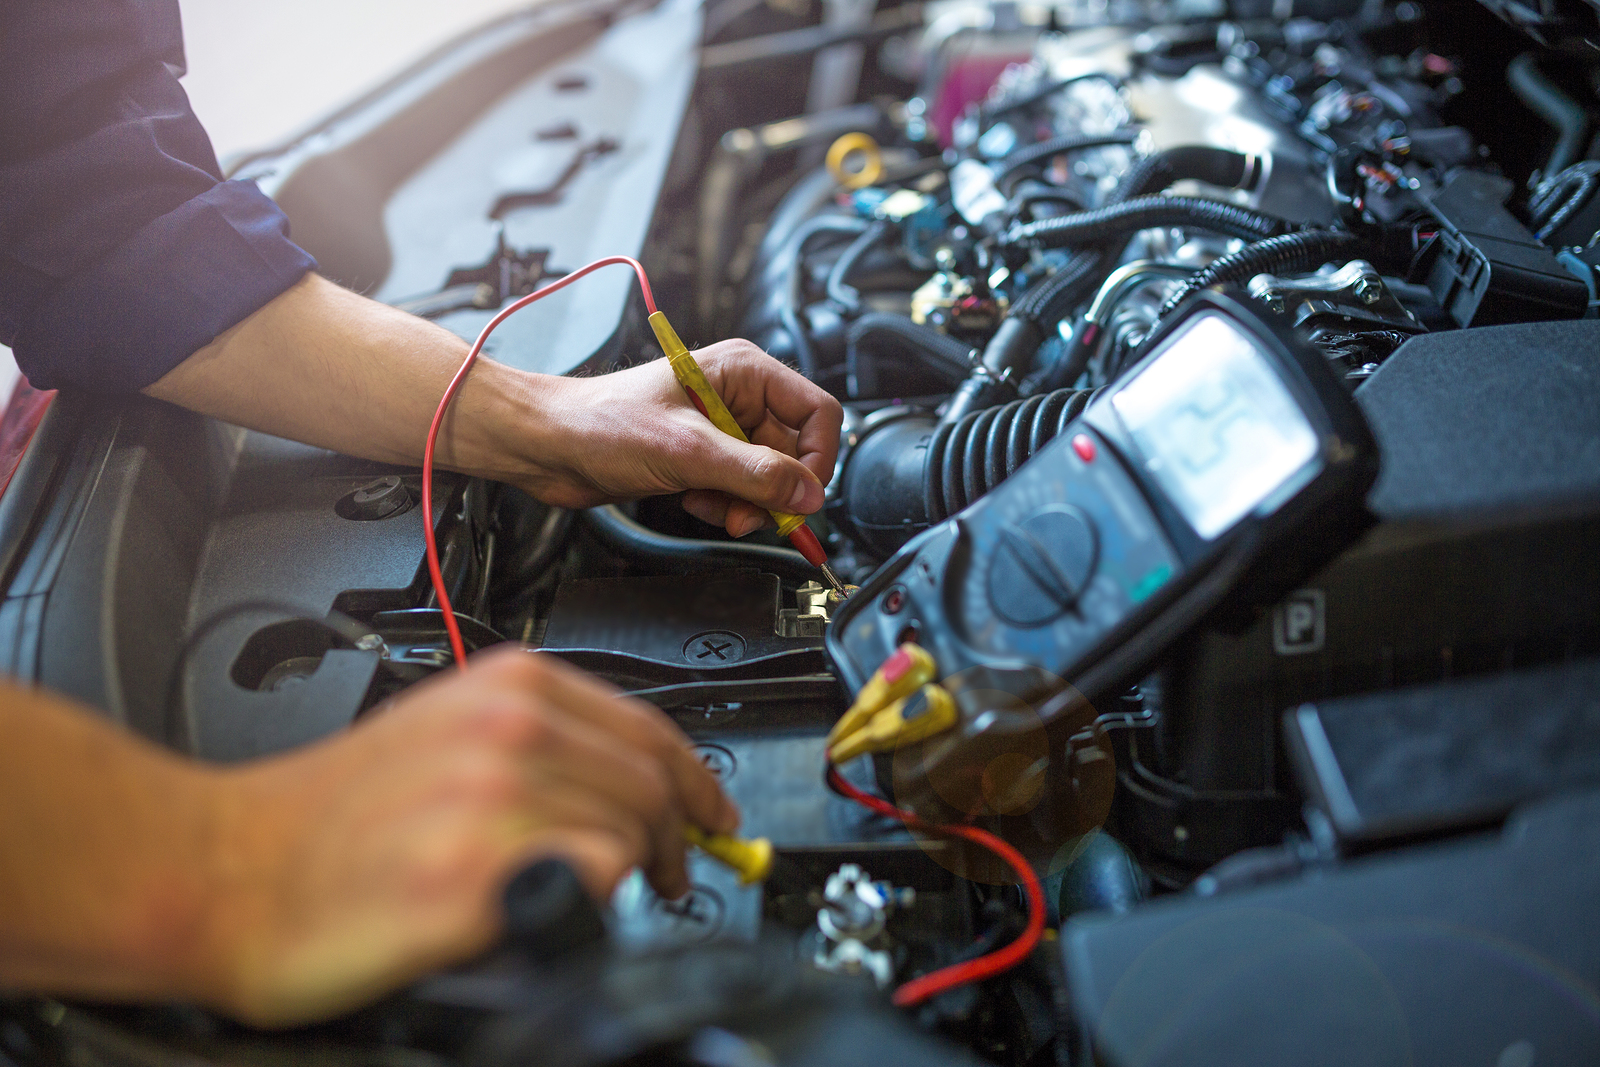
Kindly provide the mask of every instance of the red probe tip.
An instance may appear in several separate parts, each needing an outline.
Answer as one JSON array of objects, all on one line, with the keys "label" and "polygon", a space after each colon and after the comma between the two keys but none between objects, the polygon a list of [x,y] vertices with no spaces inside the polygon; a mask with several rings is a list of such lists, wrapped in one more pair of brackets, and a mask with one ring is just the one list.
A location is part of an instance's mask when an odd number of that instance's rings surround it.
[{"label": "red probe tip", "polygon": [[806,525],[801,525],[788,536],[789,541],[805,558],[813,566],[820,568],[827,566],[828,557],[816,534]]}]

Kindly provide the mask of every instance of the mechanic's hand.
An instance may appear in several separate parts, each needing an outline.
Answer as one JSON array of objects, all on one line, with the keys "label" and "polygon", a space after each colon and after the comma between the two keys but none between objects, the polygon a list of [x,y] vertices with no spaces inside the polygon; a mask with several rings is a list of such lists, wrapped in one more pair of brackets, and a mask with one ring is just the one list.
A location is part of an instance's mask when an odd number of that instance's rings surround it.
[{"label": "mechanic's hand", "polygon": [[508,648],[476,656],[467,672],[422,683],[338,739],[225,774],[219,845],[229,879],[217,937],[223,1008],[253,1023],[278,1024],[319,1018],[361,1004],[427,970],[455,962],[486,948],[500,931],[502,889],[515,872],[538,857],[559,856],[571,863],[593,895],[604,900],[627,871],[641,865],[658,891],[671,898],[687,891],[683,821],[726,833],[736,828],[739,814],[666,716],[549,657]]},{"label": "mechanic's hand", "polygon": [[745,340],[728,340],[695,352],[697,362],[753,443],[744,444],[720,432],[692,406],[665,359],[599,377],[549,379],[549,396],[539,398],[547,416],[539,429],[538,454],[527,457],[537,472],[522,487],[545,502],[574,508],[686,490],[682,505],[692,514],[741,537],[771,522],[767,509],[806,514],[820,510],[838,451],[842,409],[831,395]]}]

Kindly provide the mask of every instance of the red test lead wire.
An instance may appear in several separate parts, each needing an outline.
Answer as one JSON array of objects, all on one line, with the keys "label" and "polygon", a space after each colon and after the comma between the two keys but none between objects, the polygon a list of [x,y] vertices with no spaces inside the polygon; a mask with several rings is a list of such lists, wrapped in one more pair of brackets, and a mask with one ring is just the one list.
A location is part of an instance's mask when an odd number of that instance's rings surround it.
[{"label": "red test lead wire", "polygon": [[827,769],[828,784],[835,791],[880,814],[899,820],[909,828],[931,833],[962,838],[987,849],[1004,859],[1020,877],[1028,900],[1028,921],[1023,933],[1005,947],[975,959],[942,968],[903,984],[892,994],[892,1002],[898,1007],[911,1007],[949,990],[1003,973],[1019,964],[1033,952],[1043,935],[1046,915],[1046,905],[1041,884],[1031,865],[1021,853],[997,836],[975,827],[959,825],[934,825],[881,799],[858,789],[843,778],[835,766]]},{"label": "red test lead wire", "polygon": [[593,262],[530,294],[520,298],[496,314],[483,328],[447,388],[436,410],[426,438],[422,467],[422,505],[427,563],[432,584],[442,615],[456,665],[463,671],[466,667],[466,652],[442,574],[433,523],[432,492],[434,456],[437,438],[448,408],[477,359],[491,333],[510,316],[521,309],[560,290],[599,268],[611,265],[628,265],[635,272],[649,313],[653,315],[657,311],[648,279],[641,264],[630,256],[609,256]]}]

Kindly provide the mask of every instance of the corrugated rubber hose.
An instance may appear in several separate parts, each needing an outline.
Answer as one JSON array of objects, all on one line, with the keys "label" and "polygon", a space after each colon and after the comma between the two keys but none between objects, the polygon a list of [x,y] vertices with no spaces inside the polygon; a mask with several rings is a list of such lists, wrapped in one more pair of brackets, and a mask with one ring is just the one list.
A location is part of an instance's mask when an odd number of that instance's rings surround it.
[{"label": "corrugated rubber hose", "polygon": [[923,493],[928,523],[936,523],[958,512],[1002,482],[1079,415],[1096,392],[1063,389],[971,413],[954,424],[939,425],[930,440],[924,467]]}]

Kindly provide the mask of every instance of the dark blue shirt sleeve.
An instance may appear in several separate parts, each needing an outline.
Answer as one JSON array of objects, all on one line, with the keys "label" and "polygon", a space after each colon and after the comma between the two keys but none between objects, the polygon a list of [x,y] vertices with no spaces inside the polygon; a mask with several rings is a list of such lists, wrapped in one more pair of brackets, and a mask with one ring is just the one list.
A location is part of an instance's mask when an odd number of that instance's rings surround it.
[{"label": "dark blue shirt sleeve", "polygon": [[4,0],[0,7],[0,341],[12,348],[24,373],[37,388],[79,387],[102,392],[139,390],[297,282],[316,263],[289,239],[286,217],[253,183],[223,180],[212,146],[178,82],[184,63],[177,0]]}]

